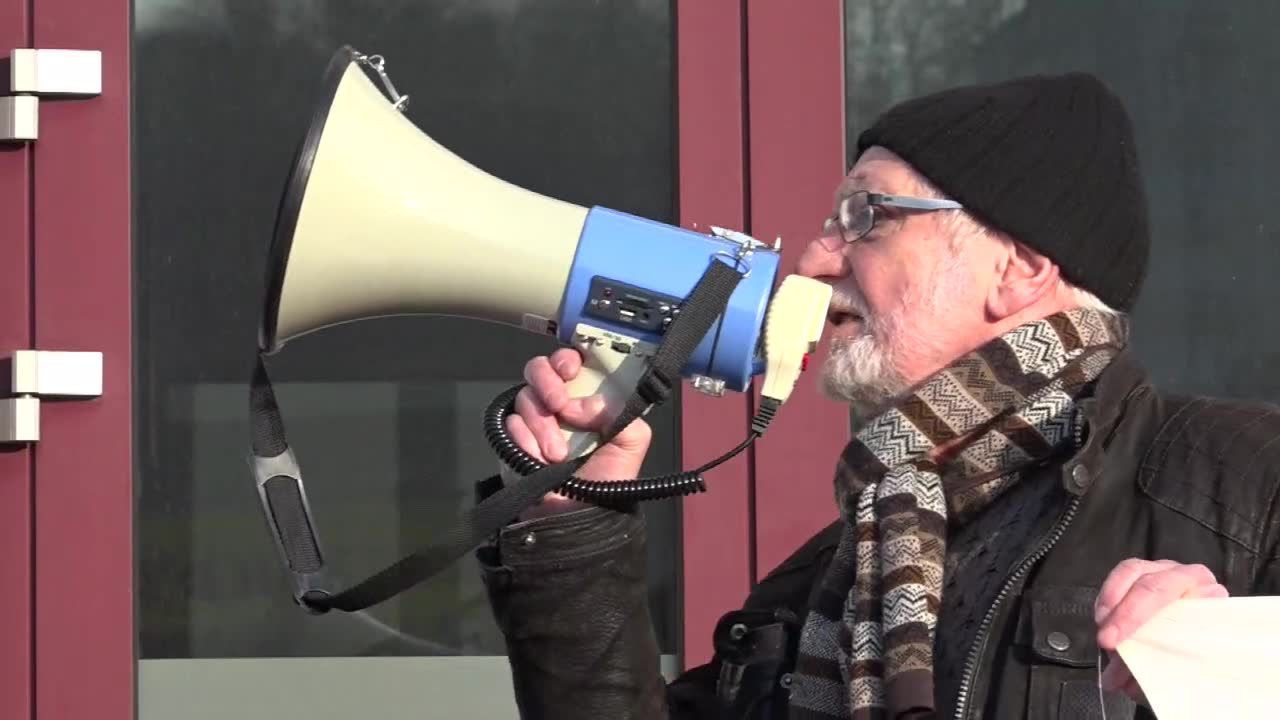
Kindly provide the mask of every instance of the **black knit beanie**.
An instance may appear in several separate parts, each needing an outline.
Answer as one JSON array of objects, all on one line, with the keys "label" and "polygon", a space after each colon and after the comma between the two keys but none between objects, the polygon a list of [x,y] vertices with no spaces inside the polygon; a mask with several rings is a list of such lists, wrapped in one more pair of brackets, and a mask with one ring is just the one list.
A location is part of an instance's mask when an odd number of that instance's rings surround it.
[{"label": "black knit beanie", "polygon": [[973,216],[1054,260],[1069,281],[1088,290],[1115,309],[1128,311],[1136,301],[1146,272],[1149,249],[1148,210],[1139,170],[1132,123],[1120,100],[1092,74],[1074,73],[1065,75],[1024,77],[996,84],[964,86],[906,101],[890,109],[858,137],[857,156],[873,145],[885,147],[904,159],[947,195],[964,205]]}]

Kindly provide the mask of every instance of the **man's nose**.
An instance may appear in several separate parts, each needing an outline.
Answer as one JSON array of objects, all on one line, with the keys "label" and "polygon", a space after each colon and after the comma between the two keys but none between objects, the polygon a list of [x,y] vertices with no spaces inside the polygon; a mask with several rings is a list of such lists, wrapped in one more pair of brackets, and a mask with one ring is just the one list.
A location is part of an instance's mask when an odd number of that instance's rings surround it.
[{"label": "man's nose", "polygon": [[843,249],[843,243],[837,243],[838,248],[834,250],[829,249],[830,242],[824,242],[822,237],[814,237],[809,242],[797,262],[796,273],[803,276],[817,279],[842,277],[848,273],[848,264]]}]

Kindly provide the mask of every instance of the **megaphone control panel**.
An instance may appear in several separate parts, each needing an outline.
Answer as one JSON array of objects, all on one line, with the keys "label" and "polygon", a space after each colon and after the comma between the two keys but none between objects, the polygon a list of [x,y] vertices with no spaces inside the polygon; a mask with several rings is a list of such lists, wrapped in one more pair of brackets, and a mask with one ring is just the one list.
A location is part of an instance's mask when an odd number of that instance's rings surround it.
[{"label": "megaphone control panel", "polygon": [[662,333],[679,314],[682,298],[655,292],[607,278],[597,276],[592,280],[588,302],[583,314],[651,333]]}]

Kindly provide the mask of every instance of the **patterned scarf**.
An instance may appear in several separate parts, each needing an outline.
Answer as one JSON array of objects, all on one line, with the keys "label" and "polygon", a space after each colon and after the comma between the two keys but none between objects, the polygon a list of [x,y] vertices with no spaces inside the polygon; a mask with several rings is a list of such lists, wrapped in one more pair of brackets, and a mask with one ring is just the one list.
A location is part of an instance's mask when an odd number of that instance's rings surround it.
[{"label": "patterned scarf", "polygon": [[[1124,345],[1126,332],[1121,319],[1091,310],[1074,309],[1020,326],[954,362],[862,428],[844,451],[836,471],[836,496],[846,523],[845,533],[802,632],[790,703],[792,718],[934,718],[933,643],[941,601],[948,527],[961,525],[987,507],[1017,480],[1021,471],[1073,439],[1076,396],[1098,376]],[[953,459],[943,467],[936,465],[931,452],[942,446]]]}]

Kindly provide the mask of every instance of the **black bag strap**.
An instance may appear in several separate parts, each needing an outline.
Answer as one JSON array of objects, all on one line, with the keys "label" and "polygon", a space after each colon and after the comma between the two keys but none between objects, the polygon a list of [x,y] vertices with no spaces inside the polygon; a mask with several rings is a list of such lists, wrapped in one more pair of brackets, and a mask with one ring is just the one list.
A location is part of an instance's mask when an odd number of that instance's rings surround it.
[{"label": "black bag strap", "polygon": [[[497,491],[466,511],[458,522],[435,541],[342,592],[332,593],[327,588],[326,565],[298,465],[285,438],[283,423],[262,355],[258,355],[250,390],[253,464],[260,500],[280,553],[293,581],[296,601],[311,612],[322,613],[334,609],[352,612],[376,605],[435,575],[479,545],[549,493],[564,485],[591,454],[543,468]],[[728,264],[713,259],[666,333],[646,372],[614,422],[595,447],[603,446],[653,405],[661,404],[669,397],[692,353],[724,310],[743,275]]]}]

